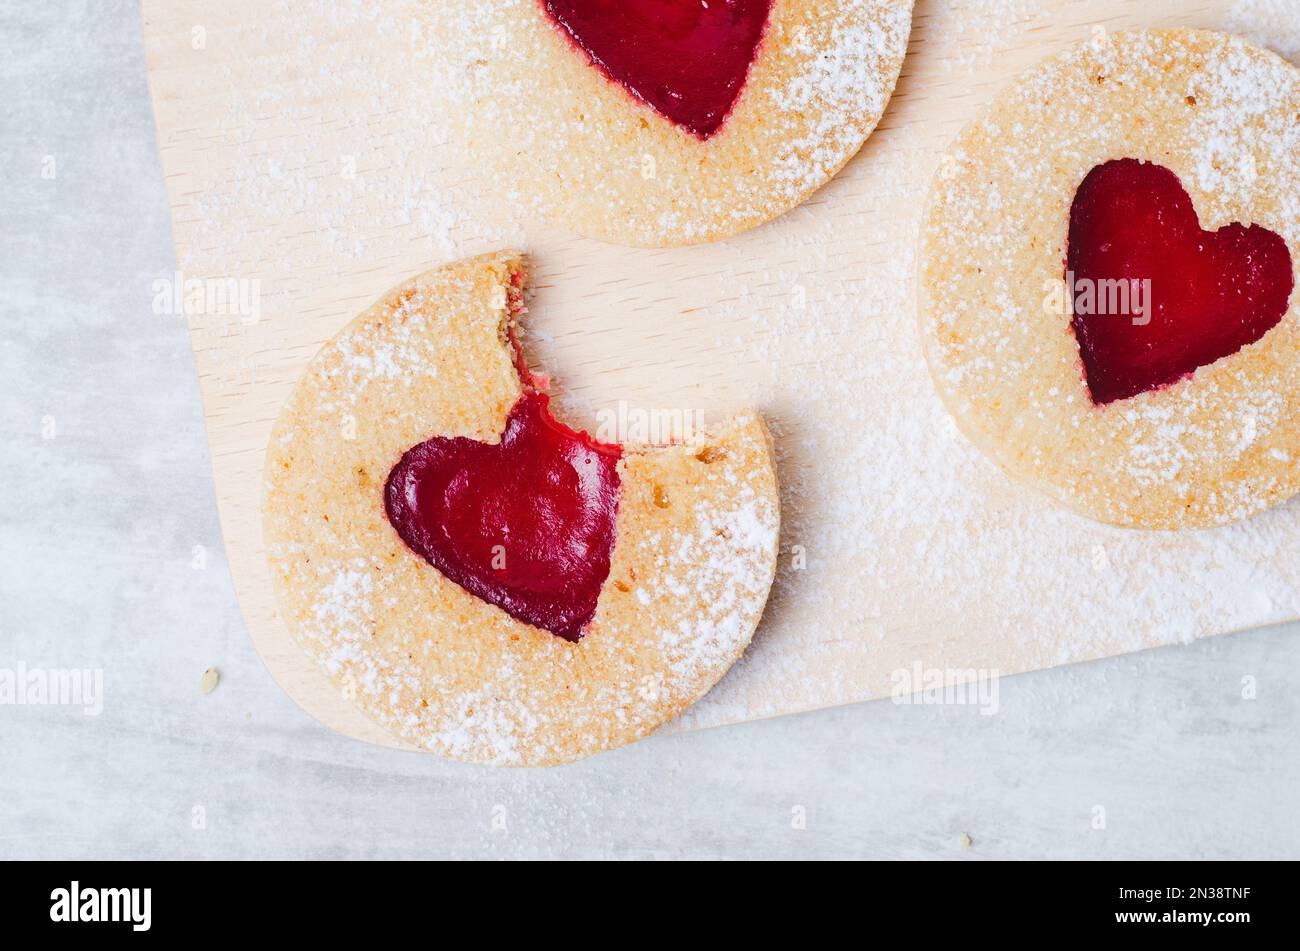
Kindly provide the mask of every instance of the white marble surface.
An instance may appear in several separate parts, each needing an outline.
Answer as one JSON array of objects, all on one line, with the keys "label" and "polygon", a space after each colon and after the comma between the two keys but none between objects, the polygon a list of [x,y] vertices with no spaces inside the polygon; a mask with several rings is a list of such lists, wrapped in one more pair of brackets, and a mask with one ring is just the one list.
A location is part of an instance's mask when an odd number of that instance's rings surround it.
[{"label": "white marble surface", "polygon": [[[77,3],[7,4],[0,16],[0,164],[0,499],[0,668],[103,668],[105,708],[96,718],[62,706],[0,705],[0,858],[15,857],[1006,857],[1295,857],[1300,854],[1300,639],[1295,625],[1001,681],[999,714],[981,717],[973,707],[870,704],[730,728],[657,738],[573,767],[543,772],[495,771],[368,747],[332,734],[301,713],[275,686],[244,634],[222,556],[193,366],[182,323],[150,312],[151,282],[173,268],[167,210],[156,153],[135,4],[87,0]],[[223,672],[215,693],[199,694],[199,675],[213,664]],[[1254,678],[1256,697],[1243,699],[1245,677]]]}]

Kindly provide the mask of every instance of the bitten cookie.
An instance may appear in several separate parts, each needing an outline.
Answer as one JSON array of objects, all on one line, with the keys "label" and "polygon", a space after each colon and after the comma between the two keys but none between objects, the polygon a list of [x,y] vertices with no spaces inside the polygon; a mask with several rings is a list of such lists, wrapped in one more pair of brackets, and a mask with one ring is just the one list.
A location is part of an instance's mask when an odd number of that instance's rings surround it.
[{"label": "bitten cookie", "polygon": [[438,754],[476,763],[553,765],[619,746],[650,733],[702,696],[741,655],[759,620],[774,576],[779,516],[776,482],[768,435],[759,417],[744,416],[688,443],[656,448],[608,445],[559,424],[550,414],[547,396],[522,365],[513,334],[522,306],[523,262],[515,255],[497,254],[456,263],[420,275],[390,292],[336,337],[313,359],[281,412],[269,446],[265,478],[264,533],[281,614],[295,637],[363,711],[400,737]]},{"label": "bitten cookie", "polygon": [[429,4],[420,39],[440,115],[437,120],[463,147],[464,154],[495,183],[508,182],[510,200],[590,236],[633,246],[668,246],[715,240],[746,231],[793,208],[830,179],[854,155],[877,124],[894,89],[910,34],[912,0],[715,0],[622,0],[464,0]]},{"label": "bitten cookie", "polygon": [[1300,485],[1300,311],[1294,290],[1300,238],[1300,71],[1273,54],[1232,36],[1198,30],[1107,33],[1027,72],[964,131],[939,170],[921,232],[919,315],[924,348],[937,389],[963,431],[1010,474],[1035,485],[1084,515],[1119,525],[1165,529],[1213,526],[1243,518],[1295,495]]}]

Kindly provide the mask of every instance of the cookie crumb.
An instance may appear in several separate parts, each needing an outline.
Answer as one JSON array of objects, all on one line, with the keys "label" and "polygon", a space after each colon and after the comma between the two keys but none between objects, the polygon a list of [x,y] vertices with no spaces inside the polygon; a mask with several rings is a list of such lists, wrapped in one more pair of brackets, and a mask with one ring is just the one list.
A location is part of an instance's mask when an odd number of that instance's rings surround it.
[{"label": "cookie crumb", "polygon": [[968,832],[962,832],[959,837],[959,842],[961,850],[971,850],[973,847],[973,840]]},{"label": "cookie crumb", "polygon": [[219,671],[214,667],[209,667],[202,675],[199,682],[199,689],[202,694],[210,694],[217,686],[220,679]]}]

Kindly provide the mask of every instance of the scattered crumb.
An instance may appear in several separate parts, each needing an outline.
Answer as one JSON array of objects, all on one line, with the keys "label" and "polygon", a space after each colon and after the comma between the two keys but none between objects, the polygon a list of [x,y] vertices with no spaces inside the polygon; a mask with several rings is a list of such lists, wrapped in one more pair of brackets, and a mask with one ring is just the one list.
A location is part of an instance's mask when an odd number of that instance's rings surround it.
[{"label": "scattered crumb", "polygon": [[202,675],[199,682],[199,689],[202,694],[209,694],[216,689],[220,680],[220,674],[217,668],[211,666]]}]

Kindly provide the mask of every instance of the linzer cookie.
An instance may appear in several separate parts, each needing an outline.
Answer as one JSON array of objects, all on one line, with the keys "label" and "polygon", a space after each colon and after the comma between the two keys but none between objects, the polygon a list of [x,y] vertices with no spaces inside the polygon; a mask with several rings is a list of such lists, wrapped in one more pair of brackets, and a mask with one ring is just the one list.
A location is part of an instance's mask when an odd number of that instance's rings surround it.
[{"label": "linzer cookie", "polygon": [[515,340],[522,304],[523,261],[502,253],[468,260],[422,274],[392,291],[337,336],[313,359],[281,412],[268,449],[264,502],[264,534],[281,614],[295,637],[363,711],[400,737],[436,753],[471,762],[528,765],[557,764],[624,744],[650,733],[703,695],[741,655],[759,621],[775,571],[778,521],[776,482],[767,432],[759,417],[745,416],[677,445],[658,447],[604,444],[555,420],[542,381],[528,373]]},{"label": "linzer cookie", "polygon": [[665,246],[714,240],[748,230],[796,206],[827,181],[855,154],[880,119],[898,78],[910,31],[912,0],[714,0],[464,0],[426,5],[426,21],[418,39],[442,126],[497,189],[505,182],[510,200],[591,236],[629,245]]},{"label": "linzer cookie", "polygon": [[1226,524],[1288,499],[1300,489],[1300,311],[1295,290],[1300,234],[1300,71],[1273,54],[1230,35],[1173,29],[1095,35],[1091,41],[1025,74],[966,129],[939,169],[922,232],[920,314],[923,342],[937,388],[962,429],[1005,469],[1088,516],[1125,526],[1172,529]]}]

